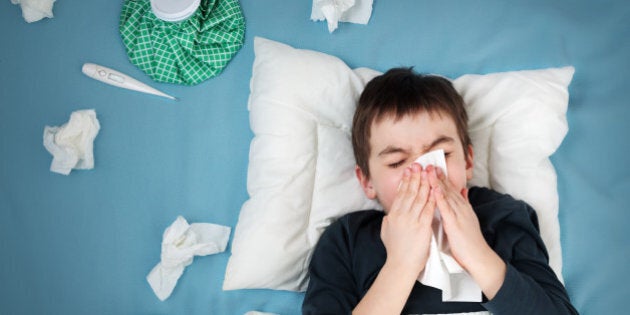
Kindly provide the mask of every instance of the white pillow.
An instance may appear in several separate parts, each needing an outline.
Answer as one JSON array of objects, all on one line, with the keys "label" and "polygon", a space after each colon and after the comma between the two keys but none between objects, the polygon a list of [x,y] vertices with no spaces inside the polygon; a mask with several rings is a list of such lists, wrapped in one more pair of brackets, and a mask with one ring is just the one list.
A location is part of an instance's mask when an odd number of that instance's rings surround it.
[{"label": "white pillow", "polygon": [[[308,282],[307,269],[313,248],[324,229],[336,218],[351,211],[381,207],[365,197],[354,174],[355,163],[350,140],[351,122],[356,102],[365,84],[380,72],[364,68],[352,70],[340,59],[320,52],[296,49],[280,43],[258,37],[254,39],[255,58],[250,86],[251,92],[249,100],[250,121],[254,136],[251,143],[248,176],[248,192],[251,198],[244,203],[236,226],[223,286],[224,290],[262,288],[296,291],[305,291]],[[471,184],[491,187],[527,201],[538,211],[543,238],[550,252],[551,264],[557,274],[561,274],[561,256],[557,214],[558,206],[555,171],[548,158],[560,144],[567,131],[565,115],[568,99],[567,87],[574,71],[570,66],[565,68],[462,76],[453,82],[467,103],[470,119],[470,132],[475,151],[475,176]]]}]

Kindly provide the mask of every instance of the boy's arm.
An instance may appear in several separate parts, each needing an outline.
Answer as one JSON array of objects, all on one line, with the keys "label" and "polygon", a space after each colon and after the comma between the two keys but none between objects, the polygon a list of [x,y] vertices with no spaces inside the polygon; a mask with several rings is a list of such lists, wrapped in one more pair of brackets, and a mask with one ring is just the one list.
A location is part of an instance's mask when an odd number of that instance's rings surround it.
[{"label": "boy's arm", "polygon": [[399,314],[402,310],[409,296],[418,275],[405,266],[387,260],[367,293],[353,311],[352,314]]},{"label": "boy's arm", "polygon": [[[512,264],[507,264],[507,269],[504,283],[493,299],[483,304],[484,307],[493,314],[578,314],[577,310],[571,305],[566,291],[560,282],[556,278],[551,270],[537,274],[531,270],[520,270]],[[530,266],[538,269],[541,266]]]},{"label": "boy's arm", "polygon": [[345,226],[343,220],[338,221],[326,230],[320,239],[313,255],[310,267],[310,280],[302,308],[304,314],[347,314],[353,309],[355,314],[396,314],[401,312],[415,283],[427,260],[432,232],[431,225],[435,208],[435,200],[429,193],[430,189],[426,171],[422,171],[420,165],[415,165],[405,171],[396,197],[387,215],[383,217],[380,234],[387,256],[385,264],[363,298],[356,287],[352,253],[354,237]]},{"label": "boy's arm", "polygon": [[358,302],[359,298],[352,272],[352,260],[349,239],[349,231],[344,217],[330,225],[321,236],[314,250],[309,267],[309,284],[303,301],[302,310],[303,314],[349,314]]},{"label": "boy's arm", "polygon": [[479,221],[468,199],[468,192],[466,188],[461,191],[457,191],[439,168],[435,168],[429,174],[429,178],[442,219],[442,223],[449,242],[449,246],[454,257],[471,276],[481,289],[484,294],[489,300],[493,299],[503,284],[506,272],[506,264],[488,244],[482,234]]},{"label": "boy's arm", "polygon": [[414,163],[411,167],[404,170],[403,177],[395,199],[383,220],[381,228],[381,237],[387,253],[386,262],[368,291],[354,310],[352,314],[399,314],[404,307],[419,274],[423,270],[429,255],[429,249],[432,233],[431,224],[433,220],[435,208],[435,199],[430,193],[430,188],[427,171],[421,169],[420,165]]},{"label": "boy's arm", "polygon": [[460,192],[456,191],[439,171],[429,177],[435,192],[437,205],[440,210],[445,231],[448,237],[452,253],[457,260],[471,275],[479,285],[490,302],[483,305],[494,314],[578,314],[570,303],[566,291],[549,266],[544,245],[532,220],[527,216],[528,212],[535,216],[535,212],[531,208],[527,211],[514,211],[498,225],[496,238],[502,241],[505,252],[502,256],[489,246],[482,234],[477,216],[469,203],[467,189]]},{"label": "boy's arm", "polygon": [[[578,314],[577,310],[572,306],[566,290],[548,263],[548,258],[544,243],[540,237],[537,223],[536,212],[523,202],[520,206],[501,222],[501,229],[497,231],[496,239],[502,239],[503,245],[495,245],[497,251],[507,262],[507,268],[504,283],[493,299],[483,305],[484,307],[495,314]],[[509,208],[508,204],[503,208]]]},{"label": "boy's arm", "polygon": [[355,261],[359,259],[380,259],[376,256],[355,256],[356,245],[354,241],[367,239],[359,236],[355,228],[359,226],[369,226],[369,221],[385,219],[381,214],[377,217],[373,214],[359,214],[352,217],[343,217],[329,226],[321,236],[314,251],[309,268],[310,281],[303,301],[302,310],[303,314],[349,314],[353,312],[359,314],[399,314],[404,306],[418,275],[417,267],[409,268],[407,260],[393,260],[392,257],[386,258],[383,266],[365,296],[362,297],[363,287],[358,287],[357,282],[364,281],[363,275],[354,273],[361,272],[356,270]]}]

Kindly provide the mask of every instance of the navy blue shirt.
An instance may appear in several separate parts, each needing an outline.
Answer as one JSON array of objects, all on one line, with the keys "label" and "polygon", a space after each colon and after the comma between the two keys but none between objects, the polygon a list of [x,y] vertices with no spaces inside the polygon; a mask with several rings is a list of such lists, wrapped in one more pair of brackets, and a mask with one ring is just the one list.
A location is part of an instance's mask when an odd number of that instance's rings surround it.
[{"label": "navy blue shirt", "polygon": [[[484,297],[482,302],[442,302],[442,292],[416,281],[402,314],[425,314],[488,311],[496,315],[505,314],[578,314],[570,303],[566,290],[548,264],[548,254],[539,233],[537,217],[533,209],[524,202],[486,188],[474,187],[469,190],[469,200],[478,217],[484,238],[507,265],[506,277],[502,286],[491,302]],[[368,291],[386,260],[386,251],[380,236],[381,225],[384,213],[380,211],[366,210],[347,214],[329,226],[322,235],[314,251],[309,269],[310,282],[302,306],[303,314],[349,314]]]}]

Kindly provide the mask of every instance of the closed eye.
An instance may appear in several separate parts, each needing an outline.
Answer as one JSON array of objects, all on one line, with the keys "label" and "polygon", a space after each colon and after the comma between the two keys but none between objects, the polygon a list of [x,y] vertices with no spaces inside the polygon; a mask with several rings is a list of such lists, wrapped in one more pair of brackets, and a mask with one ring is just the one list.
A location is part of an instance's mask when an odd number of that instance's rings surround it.
[{"label": "closed eye", "polygon": [[403,165],[405,161],[406,160],[403,160],[399,161],[395,163],[389,164],[388,167],[393,168],[394,168],[394,169],[399,167]]}]

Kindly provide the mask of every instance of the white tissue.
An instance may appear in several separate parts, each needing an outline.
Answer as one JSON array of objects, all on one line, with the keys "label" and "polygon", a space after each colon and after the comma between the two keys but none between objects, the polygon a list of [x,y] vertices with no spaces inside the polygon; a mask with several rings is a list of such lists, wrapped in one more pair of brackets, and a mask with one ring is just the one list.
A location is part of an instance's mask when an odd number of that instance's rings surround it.
[{"label": "white tissue", "polygon": [[373,0],[313,0],[311,20],[316,21],[327,20],[328,29],[331,34],[336,29],[337,29],[339,21],[344,22],[348,22],[362,24],[367,24],[370,18],[372,11],[372,6]]},{"label": "white tissue", "polygon": [[189,224],[182,216],[178,216],[176,220],[164,231],[161,249],[161,260],[151,271],[147,276],[147,280],[157,297],[163,301],[168,298],[171,294],[186,266],[190,265],[193,261],[193,256],[204,256],[219,253],[225,251],[230,233],[229,227],[208,223],[197,223]]},{"label": "white tissue", "polygon": [[22,14],[25,21],[29,23],[41,20],[45,17],[50,18],[54,17],[52,11],[55,0],[10,0],[14,4],[20,4],[22,10]]},{"label": "white tissue", "polygon": [[[439,211],[436,207],[435,216],[432,224],[433,234],[431,240],[429,257],[424,270],[417,280],[426,285],[442,290],[442,300],[445,302],[480,302],[482,299],[481,289],[467,272],[462,268],[452,256],[444,233]],[[427,153],[421,156],[415,161],[424,167],[431,165],[441,168],[446,176],[447,172],[444,150],[438,149]]]},{"label": "white tissue", "polygon": [[55,127],[45,126],[43,137],[43,143],[48,152],[53,155],[53,159],[50,168],[52,172],[68,175],[72,169],[90,169],[94,168],[93,142],[100,129],[100,125],[98,121],[94,109],[88,110],[80,110],[72,113],[68,122],[64,125]]}]

